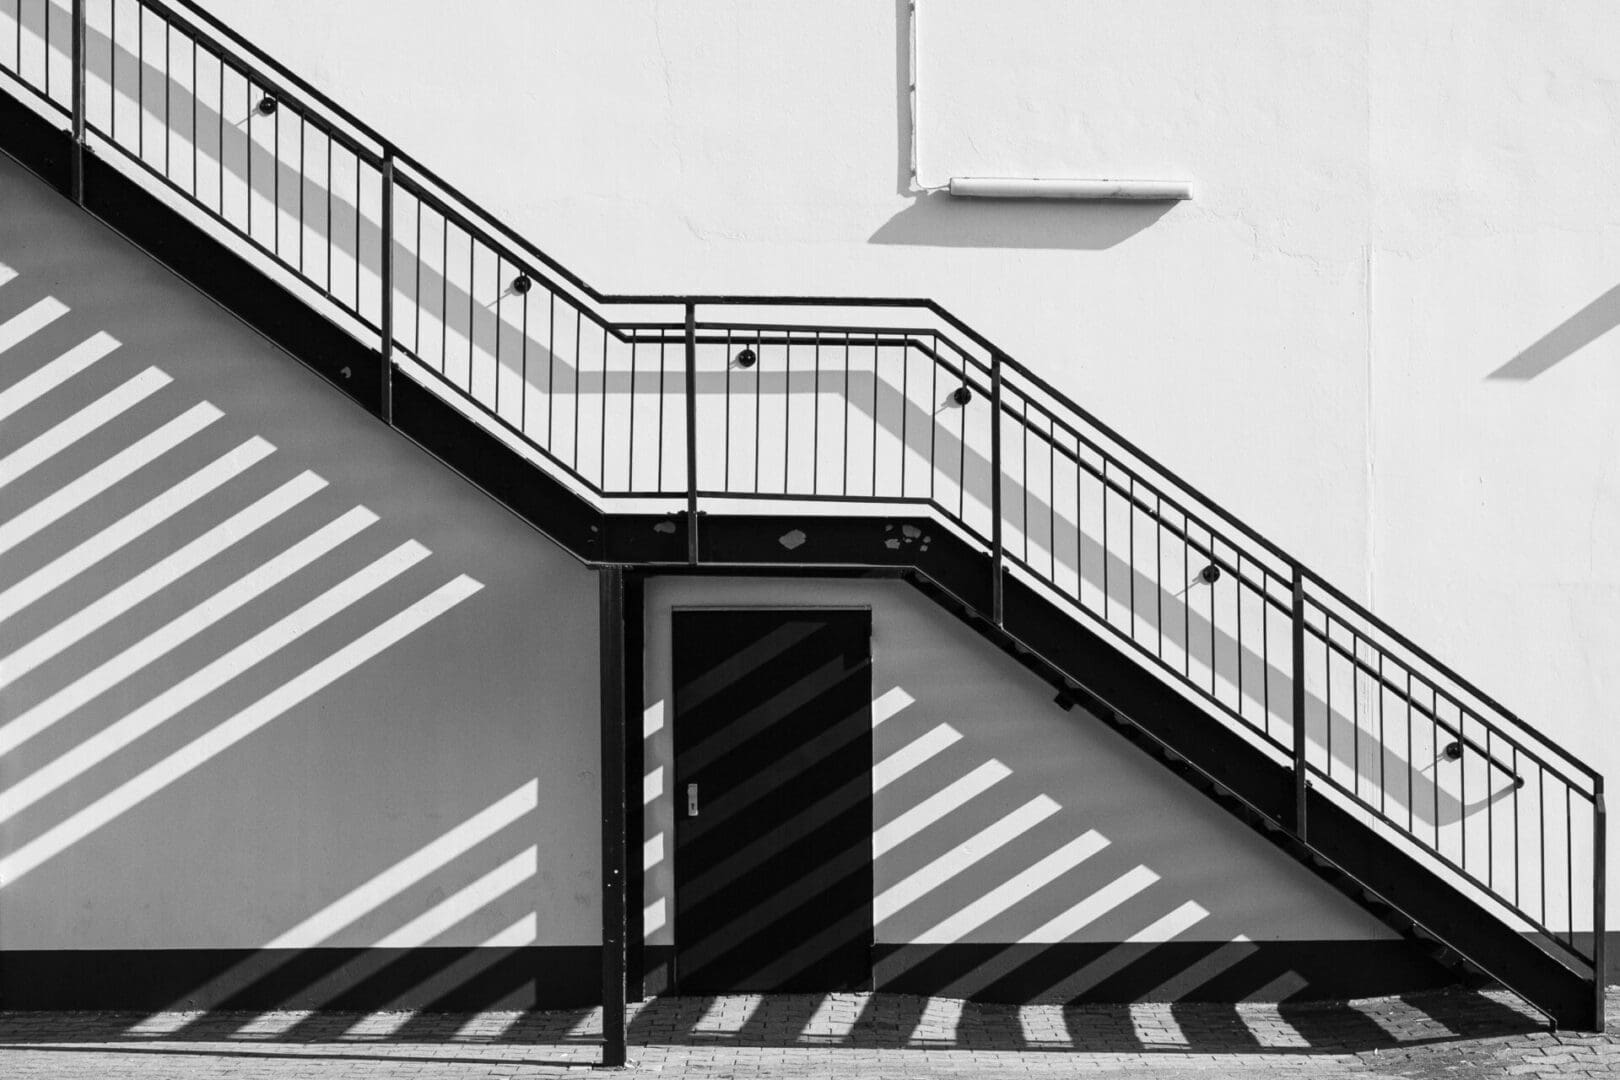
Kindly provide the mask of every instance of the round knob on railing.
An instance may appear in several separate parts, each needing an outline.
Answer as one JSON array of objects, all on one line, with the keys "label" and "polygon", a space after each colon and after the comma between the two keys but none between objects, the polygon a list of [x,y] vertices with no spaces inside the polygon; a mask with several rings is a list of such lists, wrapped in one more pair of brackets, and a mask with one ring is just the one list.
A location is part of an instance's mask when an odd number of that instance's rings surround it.
[{"label": "round knob on railing", "polygon": [[966,406],[972,399],[973,395],[971,389],[966,386],[960,386],[952,393],[952,401],[959,406]]},{"label": "round knob on railing", "polygon": [[278,101],[275,96],[267,94],[258,101],[257,110],[261,115],[270,115],[275,112],[278,106]]},{"label": "round knob on railing", "polygon": [[1460,759],[1463,755],[1463,744],[1459,741],[1451,741],[1444,749],[1444,756],[1449,760],[1455,761]]},{"label": "round knob on railing", "polygon": [[753,350],[745,348],[736,354],[734,359],[737,366],[745,369],[750,368],[757,362],[757,355]]},{"label": "round knob on railing", "polygon": [[1221,576],[1221,571],[1219,567],[1213,563],[1203,568],[1199,573],[1199,578],[1207,584],[1212,584],[1219,580]]},{"label": "round knob on railing", "polygon": [[519,275],[513,282],[511,286],[511,291],[516,295],[522,296],[527,294],[530,290],[532,286],[532,280],[526,275]]}]

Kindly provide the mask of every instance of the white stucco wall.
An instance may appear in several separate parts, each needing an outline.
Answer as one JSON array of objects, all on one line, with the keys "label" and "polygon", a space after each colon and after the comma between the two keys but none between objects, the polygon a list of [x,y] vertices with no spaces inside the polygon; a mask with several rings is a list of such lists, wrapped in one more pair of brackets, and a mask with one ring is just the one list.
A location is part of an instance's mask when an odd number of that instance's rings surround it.
[{"label": "white stucco wall", "polygon": [[[927,823],[874,853],[875,941],[882,943],[952,944],[1153,941],[1348,941],[1390,939],[1392,932],[1082,709],[1065,712],[1053,703],[1050,688],[901,581],[652,578],[646,592],[645,927],[649,944],[675,942],[673,846],[678,793],[673,788],[671,613],[676,607],[862,607],[871,610],[873,715],[874,829],[881,835],[904,814]],[[1034,799],[1050,811],[1038,824],[979,853],[963,842]],[[945,811],[934,810],[941,792],[987,766],[1002,778]],[[948,875],[942,886],[913,896],[907,878],[924,866]],[[1062,861],[1079,841],[1091,854],[1037,882],[1030,871]],[[901,773],[895,763],[948,739],[944,749]],[[1088,918],[1058,918],[1089,896],[1097,900]]]},{"label": "white stucco wall", "polygon": [[905,3],[467,3],[208,0],[207,7],[307,76],[606,291],[924,294],[937,298],[1153,453],[1604,771],[1620,763],[1605,731],[1620,684],[1620,571],[1606,557],[1620,537],[1617,339],[1620,201],[1615,193],[1620,11],[1603,3],[1454,5],[1434,0],[1368,0],[1325,7],[1274,0],[1233,9],[1181,1],[1146,9],[1091,0],[919,0],[919,173],[928,186],[954,175],[1169,176],[1196,180],[1198,199],[1171,207],[967,203],[913,191],[907,172]]},{"label": "white stucco wall", "polygon": [[[0,950],[217,950],[595,945],[601,932],[596,579],[571,556],[8,159],[0,165],[0,323],[52,301],[66,310],[3,354],[5,530],[0,544]],[[63,501],[189,415],[209,422],[79,505]],[[102,355],[31,401],[12,391],[89,340]],[[87,415],[101,419],[38,461],[36,451]],[[131,404],[129,385],[155,388]]]}]

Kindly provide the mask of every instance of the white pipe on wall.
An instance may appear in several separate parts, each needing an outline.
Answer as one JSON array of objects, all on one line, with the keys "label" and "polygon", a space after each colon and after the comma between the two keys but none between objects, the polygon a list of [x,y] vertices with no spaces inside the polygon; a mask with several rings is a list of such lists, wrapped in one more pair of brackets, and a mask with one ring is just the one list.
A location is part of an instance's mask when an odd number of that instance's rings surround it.
[{"label": "white pipe on wall", "polygon": [[1099,179],[974,178],[952,177],[947,185],[930,186],[922,182],[919,169],[918,44],[917,0],[907,3],[908,59],[907,99],[909,116],[909,167],[913,190],[929,193],[946,187],[950,195],[960,197],[1027,199],[1169,201],[1187,200],[1193,198],[1191,181]]},{"label": "white pipe on wall", "polygon": [[1180,180],[991,178],[975,178],[953,177],[948,184],[949,195],[962,197],[1017,199],[1117,200],[1158,201],[1188,200],[1192,198],[1192,182]]}]

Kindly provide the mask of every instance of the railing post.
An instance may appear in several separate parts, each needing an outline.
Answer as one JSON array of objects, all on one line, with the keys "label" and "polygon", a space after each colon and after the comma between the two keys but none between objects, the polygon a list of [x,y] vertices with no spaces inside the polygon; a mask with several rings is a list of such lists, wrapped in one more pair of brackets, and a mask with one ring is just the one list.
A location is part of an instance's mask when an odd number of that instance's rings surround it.
[{"label": "railing post", "polygon": [[688,555],[688,563],[695,566],[699,561],[699,545],[697,503],[696,393],[696,372],[695,303],[688,302],[685,306],[685,393],[687,496],[686,518]]},{"label": "railing post", "polygon": [[1307,793],[1305,659],[1304,654],[1305,622],[1305,596],[1303,571],[1296,563],[1292,572],[1292,612],[1291,627],[1293,743],[1296,816],[1295,829],[1297,837],[1302,841],[1307,838]]},{"label": "railing post", "polygon": [[1606,950],[1606,809],[1602,776],[1595,776],[1594,780],[1593,887],[1593,922],[1594,941],[1592,954],[1594,969],[1595,1016],[1594,1031],[1602,1032],[1605,1024]]},{"label": "railing post", "polygon": [[[381,171],[382,206],[381,213],[381,309],[380,314],[381,368],[379,413],[386,422],[392,423],[392,392],[394,317],[393,227],[395,161],[392,147],[384,147]],[[499,332],[499,321],[497,317],[497,335]]]},{"label": "railing post", "polygon": [[606,566],[599,570],[600,714],[601,875],[603,1040],[602,1065],[620,1067],[626,1062],[626,1025],[628,912],[627,881],[627,787],[624,764],[627,750],[626,619],[624,567]]},{"label": "railing post", "polygon": [[[72,66],[71,94],[72,98],[72,143],[70,163],[70,175],[71,195],[75,202],[82,205],[84,200],[85,109],[86,93],[85,28],[86,23],[85,0],[72,0],[71,62]],[[51,14],[47,8],[46,19]]]},{"label": "railing post", "polygon": [[1003,543],[1002,512],[1002,372],[1001,355],[997,352],[991,352],[991,470],[992,610],[993,621],[997,627],[1004,626]]}]

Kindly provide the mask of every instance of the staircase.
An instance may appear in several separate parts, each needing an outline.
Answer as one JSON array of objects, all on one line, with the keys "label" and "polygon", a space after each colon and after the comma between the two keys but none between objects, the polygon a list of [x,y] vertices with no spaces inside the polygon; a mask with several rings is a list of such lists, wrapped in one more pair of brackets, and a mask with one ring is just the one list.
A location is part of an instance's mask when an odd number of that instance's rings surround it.
[{"label": "staircase", "polygon": [[901,575],[1051,684],[1059,706],[1083,705],[1441,961],[1514,989],[1558,1026],[1602,1030],[1605,855],[1604,783],[1598,774],[1073,402],[943,307],[925,299],[604,295],[320,92],[184,0],[43,0],[0,13],[0,146],[589,564],[686,571]]}]

